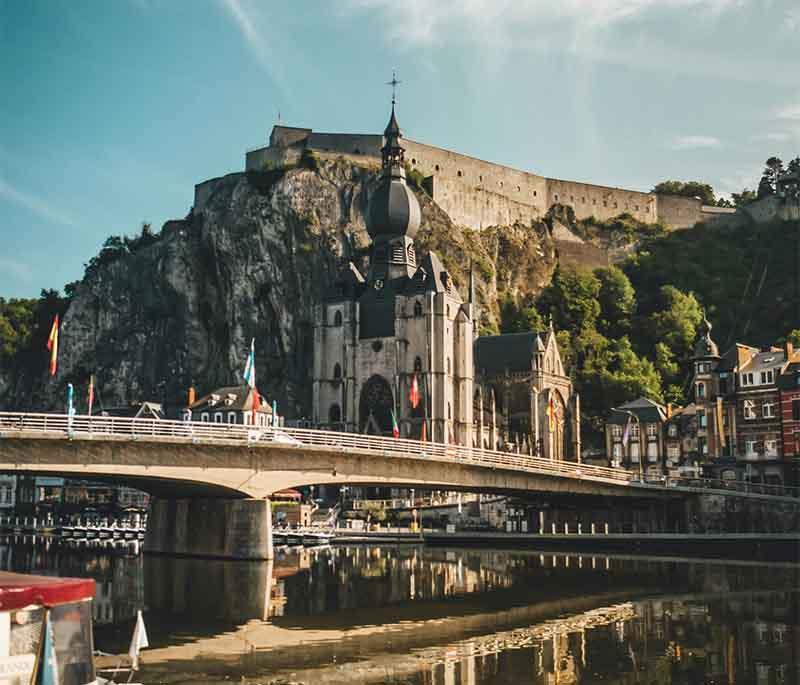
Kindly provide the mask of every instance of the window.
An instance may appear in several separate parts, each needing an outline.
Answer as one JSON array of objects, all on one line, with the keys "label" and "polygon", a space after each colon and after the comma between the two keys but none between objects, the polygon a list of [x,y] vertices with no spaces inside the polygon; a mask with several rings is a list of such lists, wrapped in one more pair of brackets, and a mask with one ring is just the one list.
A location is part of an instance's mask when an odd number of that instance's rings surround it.
[{"label": "window", "polygon": [[761,384],[771,384],[773,381],[773,370],[761,371],[760,378]]},{"label": "window", "polygon": [[655,441],[648,444],[647,449],[647,455],[650,462],[655,461],[658,455],[658,445]]},{"label": "window", "polygon": [[220,412],[216,412],[214,415],[214,423],[222,423],[223,421],[223,414]]},{"label": "window", "polygon": [[668,435],[671,437],[677,437],[678,430],[677,429],[677,425],[673,423],[673,424],[669,425],[668,430]]},{"label": "window", "polygon": [[706,398],[706,390],[705,383],[701,382],[696,384],[696,398]]},{"label": "window", "polygon": [[451,372],[451,361],[449,357],[448,357],[446,361],[446,368],[447,374],[450,374]]},{"label": "window", "polygon": [[708,445],[706,439],[698,438],[698,450],[702,456],[707,456],[708,452]]},{"label": "window", "polygon": [[701,362],[697,364],[697,373],[701,374],[710,372],[710,364],[706,362]]},{"label": "window", "polygon": [[792,419],[795,421],[800,421],[800,399],[792,399]]},{"label": "window", "polygon": [[635,421],[631,423],[630,430],[630,437],[638,439],[639,435],[639,421]]},{"label": "window", "polygon": [[338,362],[334,365],[333,374],[333,378],[337,380],[341,378],[342,372],[341,366]]},{"label": "window", "polygon": [[450,402],[448,402],[448,420],[452,419],[452,415],[451,406]]},{"label": "window", "polygon": [[707,416],[705,410],[698,410],[697,413],[698,427],[703,428],[707,428]]},{"label": "window", "polygon": [[773,439],[765,440],[764,445],[764,451],[765,455],[770,456],[778,456],[777,440]]},{"label": "window", "polygon": [[414,371],[418,373],[421,373],[422,369],[422,362],[421,357],[417,356],[416,355],[414,362]]},{"label": "window", "polygon": [[754,383],[753,377],[753,373],[742,373],[740,377],[741,377],[741,386],[753,385]]},{"label": "window", "polygon": [[744,400],[743,407],[743,412],[745,420],[751,420],[756,419],[755,404],[754,400]]},{"label": "window", "polygon": [[635,442],[630,444],[630,454],[631,462],[635,463],[639,463],[639,444]]},{"label": "window", "polygon": [[680,451],[678,446],[668,446],[667,450],[667,454],[668,458],[673,459],[677,459],[680,455]]},{"label": "window", "polygon": [[342,315],[340,310],[336,310],[335,314],[334,315],[334,320],[333,325],[337,327],[341,326],[342,324]]},{"label": "window", "polygon": [[756,449],[757,441],[753,440],[745,440],[745,452],[746,456],[754,456],[757,454]]},{"label": "window", "polygon": [[437,163],[435,166],[435,171],[440,171],[440,167]]},{"label": "window", "polygon": [[207,412],[203,412],[201,415],[201,422],[209,422],[209,415]]},{"label": "window", "polygon": [[228,423],[231,424],[236,424],[237,422],[236,417],[236,413],[234,412],[228,412]]},{"label": "window", "polygon": [[341,421],[341,410],[338,404],[332,404],[329,410],[329,423],[337,423]]},{"label": "window", "polygon": [[615,459],[617,459],[621,458],[622,454],[622,448],[621,444],[617,443],[615,443],[612,448],[612,454]]},{"label": "window", "polygon": [[417,300],[414,305],[414,316],[417,317],[421,317],[423,314],[423,307],[421,301]]},{"label": "window", "polygon": [[648,439],[657,439],[657,424],[651,424],[646,424],[646,431]]},{"label": "window", "polygon": [[762,406],[762,418],[775,418],[775,402],[765,402]]},{"label": "window", "polygon": [[611,426],[612,437],[616,439],[621,439],[622,435],[622,428],[619,424],[615,424]]}]

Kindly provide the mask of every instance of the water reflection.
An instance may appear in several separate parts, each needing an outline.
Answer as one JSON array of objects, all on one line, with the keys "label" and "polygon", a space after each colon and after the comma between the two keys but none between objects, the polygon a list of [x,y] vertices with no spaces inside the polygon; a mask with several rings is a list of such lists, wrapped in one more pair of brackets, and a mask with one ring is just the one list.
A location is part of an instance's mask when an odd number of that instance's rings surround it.
[{"label": "water reflection", "polygon": [[93,577],[99,582],[95,613],[97,646],[105,651],[124,652],[135,610],[144,607],[153,647],[145,655],[144,681],[153,682],[183,669],[201,681],[222,677],[279,678],[315,683],[384,682],[447,685],[464,684],[616,682],[679,683],[723,682],[796,683],[799,665],[798,593],[800,566],[751,564],[466,549],[346,547],[284,550],[270,563],[144,557],[7,540],[0,547],[0,568]]}]

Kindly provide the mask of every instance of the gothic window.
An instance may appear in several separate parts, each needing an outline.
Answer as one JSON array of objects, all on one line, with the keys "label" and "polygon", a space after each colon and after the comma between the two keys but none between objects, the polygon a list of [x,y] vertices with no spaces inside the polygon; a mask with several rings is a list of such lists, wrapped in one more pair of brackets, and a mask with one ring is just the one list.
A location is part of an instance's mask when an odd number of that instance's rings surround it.
[{"label": "gothic window", "polygon": [[457,176],[459,177],[463,177],[461,176],[463,175],[461,170],[458,170],[457,172]]},{"label": "gothic window", "polygon": [[440,167],[437,163],[435,166],[435,171],[440,171]]},{"label": "gothic window", "polygon": [[696,386],[696,395],[698,399],[705,398],[706,394],[706,390],[705,383],[699,382]]},{"label": "gothic window", "polygon": [[338,404],[335,403],[330,406],[329,413],[329,423],[337,423],[341,421],[341,410]]},{"label": "gothic window", "polygon": [[452,416],[451,405],[448,401],[448,420],[452,419]]},{"label": "gothic window", "polygon": [[203,412],[201,415],[201,422],[209,422],[209,415],[207,412]]},{"label": "gothic window", "polygon": [[337,380],[341,378],[342,372],[340,363],[336,363],[334,367],[333,374],[333,378]]},{"label": "gothic window", "polygon": [[423,313],[423,307],[421,301],[417,300],[414,304],[414,316],[417,317],[422,317]]},{"label": "gothic window", "polygon": [[340,310],[336,310],[335,314],[334,315],[333,326],[338,327],[342,325],[342,315]]},{"label": "gothic window", "polygon": [[223,421],[223,416],[221,412],[216,412],[214,415],[214,423],[222,423]]}]

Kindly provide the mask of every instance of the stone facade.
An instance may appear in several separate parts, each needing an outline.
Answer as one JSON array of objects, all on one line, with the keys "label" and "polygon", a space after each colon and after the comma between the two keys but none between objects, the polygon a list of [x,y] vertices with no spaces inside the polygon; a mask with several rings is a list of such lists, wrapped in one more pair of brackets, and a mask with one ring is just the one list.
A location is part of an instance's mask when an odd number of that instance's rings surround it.
[{"label": "stone facade", "polygon": [[[405,181],[405,163],[422,164],[419,147],[402,141],[393,113],[381,146],[383,176],[370,198],[365,222],[372,241],[369,273],[363,276],[351,261],[344,264],[334,288],[317,308],[314,332],[313,423],[345,431],[392,435],[395,423],[400,437],[472,446],[513,449],[557,459],[580,453],[578,405],[560,358],[553,329],[541,336],[535,333],[477,338],[474,287],[465,303],[435,252],[418,261],[413,240],[421,219],[418,202]],[[375,141],[347,138],[348,152],[376,149]],[[272,142],[284,133],[273,131]]]},{"label": "stone facade", "polygon": [[[702,206],[700,199],[670,196],[545,177],[411,140],[405,140],[406,162],[426,176],[433,199],[444,209],[454,222],[477,230],[494,225],[509,225],[517,221],[525,223],[541,218],[552,205],[560,204],[572,207],[578,219],[594,217],[602,221],[627,213],[644,222],[662,221],[673,228],[686,228],[699,221],[716,218],[721,210]],[[305,148],[324,154],[377,158],[381,155],[382,136],[372,134],[319,133],[307,128],[299,128],[276,125],[271,132],[268,146],[249,151],[246,156],[246,170],[260,170],[266,166],[296,162]],[[199,184],[195,206],[203,200],[203,187]]]}]

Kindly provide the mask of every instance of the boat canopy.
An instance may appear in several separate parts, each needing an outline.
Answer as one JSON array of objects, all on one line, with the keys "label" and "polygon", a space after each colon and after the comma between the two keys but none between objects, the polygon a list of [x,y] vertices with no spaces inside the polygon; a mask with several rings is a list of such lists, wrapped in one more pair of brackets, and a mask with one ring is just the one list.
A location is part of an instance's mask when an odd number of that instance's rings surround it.
[{"label": "boat canopy", "polygon": [[52,577],[13,573],[0,571],[0,611],[10,611],[33,605],[51,607],[93,598],[95,594],[95,581],[91,579]]}]

